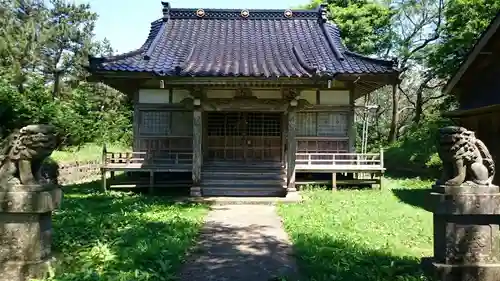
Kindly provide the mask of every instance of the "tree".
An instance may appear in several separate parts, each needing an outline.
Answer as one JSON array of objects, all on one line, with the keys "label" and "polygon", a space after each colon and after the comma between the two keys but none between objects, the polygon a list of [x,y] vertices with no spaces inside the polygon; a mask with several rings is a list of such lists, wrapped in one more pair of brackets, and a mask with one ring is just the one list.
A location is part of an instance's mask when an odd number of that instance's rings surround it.
[{"label": "tree", "polygon": [[436,45],[434,50],[429,56],[427,62],[432,69],[432,73],[436,76],[443,79],[449,79],[458,69],[461,63],[465,58],[480,36],[485,30],[500,9],[500,0],[455,0],[453,1],[448,1],[445,10],[446,25],[444,25],[442,33],[443,33],[440,44]]},{"label": "tree", "polygon": [[83,65],[92,46],[92,40],[94,25],[97,15],[90,11],[90,7],[87,3],[78,5],[61,0],[50,0],[50,3],[53,7],[49,10],[48,17],[48,24],[49,28],[45,31],[45,40],[42,48],[43,72],[49,81],[53,81],[52,96],[57,96],[60,90],[60,81],[66,76],[75,76]]},{"label": "tree", "polygon": [[10,81],[20,92],[24,92],[25,85],[29,79],[29,74],[35,71],[40,61],[39,51],[43,43],[44,24],[47,12],[44,2],[40,0],[17,0],[13,1],[5,1],[1,2],[0,15],[0,38],[4,39],[0,41],[0,74]]},{"label": "tree", "polygon": [[[344,43],[349,50],[368,55],[376,54],[387,56],[387,51],[391,46],[392,36],[390,29],[391,19],[394,13],[394,11],[386,5],[372,1],[362,0],[330,0],[326,1],[329,11],[329,20],[338,26]],[[305,8],[315,8],[324,1],[319,0],[314,0],[309,4]]]}]

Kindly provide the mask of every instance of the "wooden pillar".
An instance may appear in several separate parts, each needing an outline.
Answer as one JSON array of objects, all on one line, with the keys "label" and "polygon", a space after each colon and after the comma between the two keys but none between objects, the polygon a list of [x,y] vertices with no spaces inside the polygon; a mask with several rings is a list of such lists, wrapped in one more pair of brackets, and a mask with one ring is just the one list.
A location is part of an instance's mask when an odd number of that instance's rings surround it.
[{"label": "wooden pillar", "polygon": [[288,109],[288,116],[287,120],[288,125],[287,144],[287,185],[288,191],[295,191],[295,177],[296,147],[297,143],[296,138],[296,108],[292,106]]},{"label": "wooden pillar", "polygon": [[347,122],[348,122],[348,147],[349,153],[354,153],[356,149],[355,150],[356,144],[356,137],[357,133],[355,121],[355,101],[354,97],[355,85],[352,85],[350,88],[349,95],[349,99],[350,109]]},{"label": "wooden pillar", "polygon": [[201,174],[203,154],[202,149],[202,138],[203,132],[202,115],[202,111],[200,107],[196,106],[193,111],[193,147],[192,170],[192,177],[193,185],[191,188],[191,196],[201,196],[201,186],[200,188],[201,180]]},{"label": "wooden pillar", "polygon": [[285,113],[282,114],[281,123],[281,135],[282,133],[281,142],[281,148],[282,146],[281,153],[281,161],[282,165],[286,166],[287,157],[286,157],[287,137],[287,125],[288,123],[287,118],[287,114]]},{"label": "wooden pillar", "polygon": [[133,101],[134,110],[133,117],[133,151],[140,151],[139,131],[140,123],[140,113],[138,105],[139,103],[139,93],[137,90],[134,94]]}]

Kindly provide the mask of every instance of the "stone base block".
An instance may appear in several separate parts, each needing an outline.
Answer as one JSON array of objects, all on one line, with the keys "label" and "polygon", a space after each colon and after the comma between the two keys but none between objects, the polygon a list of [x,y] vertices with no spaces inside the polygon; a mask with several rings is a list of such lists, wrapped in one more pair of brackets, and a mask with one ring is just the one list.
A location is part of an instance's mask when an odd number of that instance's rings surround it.
[{"label": "stone base block", "polygon": [[30,262],[20,261],[16,262],[12,261],[4,262],[0,262],[0,281],[24,281],[34,279],[41,279],[49,277],[49,272],[51,271],[51,267],[55,261],[53,258],[49,258],[38,262]]},{"label": "stone base block", "polygon": [[500,264],[488,264],[480,263],[476,264],[454,265],[439,263],[435,262],[433,258],[423,258],[421,264],[422,267],[425,273],[434,280],[443,281],[500,281]]},{"label": "stone base block", "polygon": [[194,186],[190,188],[190,196],[196,197],[200,197],[202,196],[201,187],[197,186]]},{"label": "stone base block", "polygon": [[24,213],[22,214],[31,213],[31,214],[38,213],[44,213],[53,211],[55,209],[60,207],[62,196],[62,189],[56,185],[48,184],[43,185],[16,185],[4,187],[0,187],[0,213]]}]

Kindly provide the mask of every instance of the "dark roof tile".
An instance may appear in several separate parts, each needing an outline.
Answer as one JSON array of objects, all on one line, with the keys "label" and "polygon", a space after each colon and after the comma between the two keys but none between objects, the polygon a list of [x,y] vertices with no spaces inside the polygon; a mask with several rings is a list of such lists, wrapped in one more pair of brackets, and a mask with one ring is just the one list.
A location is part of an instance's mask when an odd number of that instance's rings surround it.
[{"label": "dark roof tile", "polygon": [[297,77],[330,76],[348,73],[396,73],[393,62],[370,58],[348,51],[342,44],[338,28],[333,24],[324,22],[321,11],[294,11],[291,18],[286,17],[283,10],[249,10],[249,17],[243,18],[240,14],[241,10],[204,10],[205,14],[202,18],[196,15],[196,9],[172,9],[166,8],[164,18],[153,22],[146,42],[138,50],[117,56],[105,58],[90,58],[91,70],[143,72],[148,72],[163,76],[234,76],[257,77]]}]

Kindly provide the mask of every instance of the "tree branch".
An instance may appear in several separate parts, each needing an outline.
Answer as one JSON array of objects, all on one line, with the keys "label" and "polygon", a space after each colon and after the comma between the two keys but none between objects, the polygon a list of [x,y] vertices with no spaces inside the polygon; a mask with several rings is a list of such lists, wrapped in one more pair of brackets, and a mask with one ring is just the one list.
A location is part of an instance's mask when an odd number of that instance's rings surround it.
[{"label": "tree branch", "polygon": [[416,106],[415,102],[413,101],[412,100],[408,94],[402,89],[400,84],[399,83],[398,88],[403,94],[404,95],[408,102],[414,106]]}]

